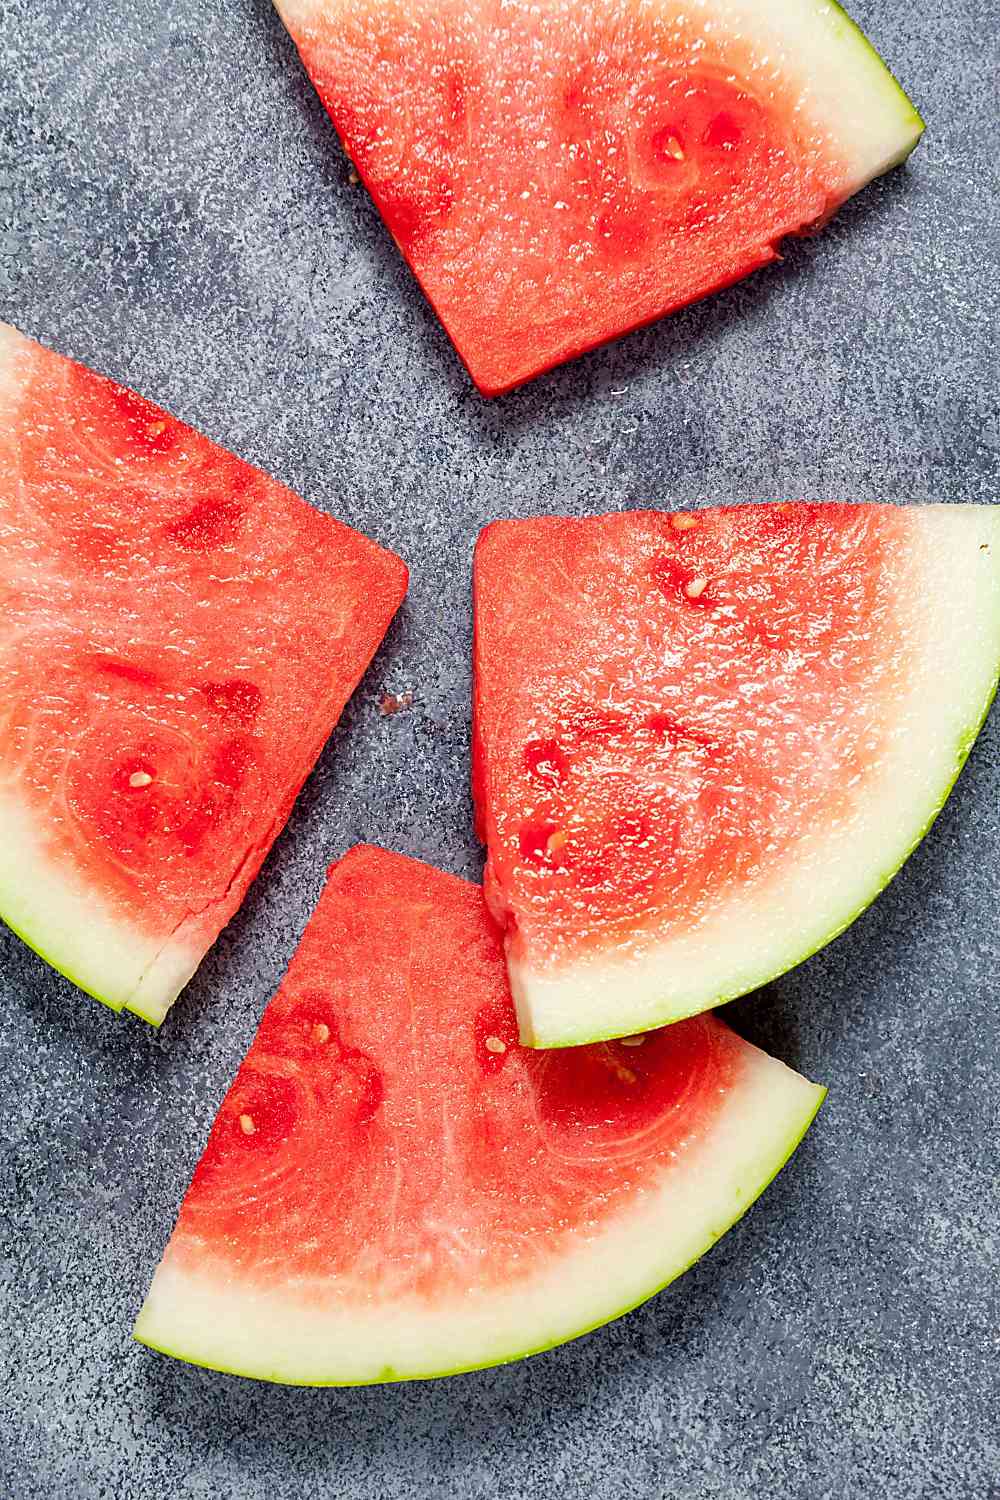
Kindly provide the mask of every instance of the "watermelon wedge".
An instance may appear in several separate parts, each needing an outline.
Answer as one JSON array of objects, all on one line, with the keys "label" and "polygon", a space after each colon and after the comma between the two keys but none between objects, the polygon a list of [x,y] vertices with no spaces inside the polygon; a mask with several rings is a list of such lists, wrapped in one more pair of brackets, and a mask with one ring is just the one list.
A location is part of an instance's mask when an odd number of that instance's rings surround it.
[{"label": "watermelon wedge", "polygon": [[435,1376],[507,1361],[570,1339],[618,1315],[680,1274],[744,1212],[792,1153],[825,1093],[707,1016],[646,1038],[545,1056],[520,1048],[502,954],[479,887],[396,855],[360,846],[333,867],[315,914],[216,1119],[135,1330],[139,1341],[182,1358],[229,1372],[297,1384],[351,1384]]},{"label": "watermelon wedge", "polygon": [[132,392],[0,326],[0,917],[75,983],[116,1010],[126,1007],[157,1025],[241,900],[406,590],[406,568],[394,557]]},{"label": "watermelon wedge", "polygon": [[991,703],[1000,664],[1000,507],[777,504],[678,513],[642,512],[577,521],[557,518],[496,523],[481,534],[475,561],[474,790],[481,836],[488,847],[486,898],[503,927],[522,1040],[535,1047],[572,1045],[674,1022],[757,987],[800,961],[845,928],[897,871],[942,806]]},{"label": "watermelon wedge", "polygon": [[837,5],[821,0],[546,0],[274,0],[318,92],[391,232],[482,393],[498,394],[582,352],[716,290],[777,258],[781,238],[826,220],[847,197],[909,155],[923,130],[921,120],[867,41]]}]

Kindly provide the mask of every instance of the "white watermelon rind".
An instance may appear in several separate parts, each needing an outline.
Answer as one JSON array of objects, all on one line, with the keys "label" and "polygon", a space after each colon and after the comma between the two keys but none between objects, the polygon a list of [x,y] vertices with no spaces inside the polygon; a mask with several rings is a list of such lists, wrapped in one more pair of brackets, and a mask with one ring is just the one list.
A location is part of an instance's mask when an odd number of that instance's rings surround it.
[{"label": "white watermelon rind", "polygon": [[663,1182],[612,1226],[553,1258],[543,1275],[513,1280],[505,1291],[477,1298],[469,1294],[444,1306],[388,1296],[379,1310],[361,1304],[337,1314],[302,1288],[281,1292],[257,1290],[223,1264],[206,1261],[199,1274],[184,1269],[169,1247],[134,1328],[135,1339],[157,1352],[228,1374],[291,1385],[343,1386],[438,1378],[506,1363],[544,1352],[605,1325],[649,1299],[691,1267],[746,1212],[792,1156],[812,1122],[827,1092],[748,1043],[744,1064],[715,1123],[696,1145],[679,1144],[678,1159]]},{"label": "white watermelon rind", "polygon": [[70,871],[45,852],[43,839],[35,831],[25,810],[11,797],[0,797],[0,919],[32,950],[78,988],[116,1013],[128,1010],[157,1027],[203,957],[203,946],[191,947],[177,936],[156,940],[107,910],[99,894],[74,880]]},{"label": "white watermelon rind", "polygon": [[799,107],[804,118],[825,129],[837,154],[845,159],[848,175],[838,196],[842,202],[875,178],[902,164],[917,146],[925,127],[922,117],[869,38],[837,0],[773,0],[765,7],[756,0],[694,0],[694,8],[707,15],[720,11],[736,32],[777,48],[784,71],[798,78],[801,90]]},{"label": "white watermelon rind", "polygon": [[[908,597],[902,603],[923,646],[914,655],[911,690],[893,732],[897,752],[864,802],[867,825],[825,845],[815,829],[805,844],[808,853],[788,857],[777,876],[737,910],[731,901],[687,938],[641,947],[623,959],[598,955],[547,969],[531,965],[509,950],[508,966],[524,1044],[539,1048],[581,1045],[670,1024],[747,994],[797,966],[843,933],[886,887],[930,829],[947,800],[991,707],[1000,677],[1000,506],[932,505],[909,508],[922,530]],[[835,909],[823,905],[838,858],[844,870],[857,869],[857,880],[849,876]],[[771,929],[769,947],[760,937]]]}]

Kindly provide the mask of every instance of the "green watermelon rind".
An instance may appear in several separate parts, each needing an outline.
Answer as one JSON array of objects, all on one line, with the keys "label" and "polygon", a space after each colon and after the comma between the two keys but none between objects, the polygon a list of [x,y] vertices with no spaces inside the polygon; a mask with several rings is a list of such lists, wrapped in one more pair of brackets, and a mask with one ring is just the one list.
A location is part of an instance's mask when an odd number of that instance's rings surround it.
[{"label": "green watermelon rind", "polygon": [[177,931],[155,941],[130,926],[104,905],[96,892],[88,890],[63,863],[50,854],[27,809],[18,800],[8,798],[0,804],[0,919],[28,948],[81,991],[117,1015],[127,1010],[158,1028],[174,999],[192,975],[200,954],[187,947]]},{"label": "green watermelon rind", "polygon": [[[89,891],[50,856],[24,805],[9,798],[0,804],[0,920],[32,951],[77,988],[116,1014],[128,1009],[156,1027],[162,1022],[170,1002],[152,1007],[143,1000],[143,987],[166,961],[176,979],[189,977],[194,962],[174,936],[156,942],[130,929],[102,905],[96,893]],[[169,962],[172,949],[191,962],[179,964]],[[109,984],[98,982],[106,974]]]},{"label": "green watermelon rind", "polygon": [[114,1014],[120,1014],[125,1010],[145,1021],[155,1029],[159,1029],[166,1016],[169,1005],[156,1010],[139,1002],[133,993],[120,1000],[110,998],[79,978],[64,960],[57,959],[0,909],[0,921],[33,952],[50,967],[83,993],[98,1002]]},{"label": "green watermelon rind", "polygon": [[618,1308],[602,1309],[600,1315],[556,1337],[534,1342],[527,1340],[523,1346],[499,1345],[479,1360],[435,1367],[430,1360],[426,1368],[398,1370],[387,1364],[376,1374],[360,1378],[298,1378],[263,1364],[251,1370],[239,1368],[237,1364],[198,1356],[144,1329],[145,1307],[133,1329],[136,1341],[158,1353],[225,1374],[291,1386],[312,1387],[348,1387],[444,1378],[507,1364],[550,1351],[609,1324],[637,1308],[668,1287],[703,1257],[749,1210],[786,1165],[806,1135],[826,1097],[827,1088],[810,1082],[761,1053],[757,1064],[766,1066],[769,1086],[775,1083],[771,1067],[787,1076],[788,1095],[799,1094],[794,1110],[788,1105],[788,1132],[761,1147],[759,1153],[749,1152],[743,1168],[744,1182],[729,1193],[725,1208],[714,1214],[702,1240],[679,1261],[652,1270],[648,1285],[628,1296]]},{"label": "green watermelon rind", "polygon": [[899,152],[888,164],[884,170],[890,170],[906,161],[916,147],[926,128],[926,121],[912,101],[903,85],[891,70],[878,50],[839,0],[827,0],[839,30],[851,39],[854,45],[860,42],[884,74],[901,107],[900,112],[901,123],[915,127],[913,138],[901,144]]},{"label": "green watermelon rind", "polygon": [[120,998],[112,998],[95,987],[92,982],[82,979],[72,963],[56,955],[56,951],[37,941],[17,919],[10,916],[7,907],[0,901],[0,921],[19,939],[46,964],[86,995],[95,1000],[114,1014],[121,1014],[124,1010],[135,1015],[156,1029],[160,1027],[182,986],[178,987],[175,993],[155,1007],[143,1003],[139,996],[139,989],[155,968],[165,949],[155,956],[149,966],[143,971],[139,982]]},{"label": "green watermelon rind", "polygon": [[103,995],[79,978],[63,960],[57,958],[38,942],[0,907],[0,918],[8,929],[49,966],[85,994],[97,1001],[115,1014],[119,1014],[126,1006],[125,1000],[113,1000]]}]

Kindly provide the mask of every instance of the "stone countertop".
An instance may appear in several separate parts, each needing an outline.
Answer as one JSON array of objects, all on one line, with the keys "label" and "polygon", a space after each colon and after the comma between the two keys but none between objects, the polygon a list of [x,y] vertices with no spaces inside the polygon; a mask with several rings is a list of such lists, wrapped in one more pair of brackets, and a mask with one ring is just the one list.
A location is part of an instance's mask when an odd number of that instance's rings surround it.
[{"label": "stone countertop", "polygon": [[[998,500],[995,94],[996,0],[860,0],[853,10],[923,110],[930,128],[912,163],[848,204],[822,236],[790,245],[784,264],[491,404],[478,398],[348,167],[280,24],[266,1],[0,0],[0,314],[49,344],[123,380],[405,556],[413,569],[411,595],[249,896],[159,1035],[83,999],[6,931],[0,933],[0,1061],[5,1117],[0,1155],[0,1495],[20,1500],[147,1500],[152,1495],[260,1500],[592,1497],[596,1500],[983,1500],[1000,1495],[996,1031],[1000,854],[997,779],[1000,725],[994,716],[935,829],[876,905],[828,949],[729,1014],[747,1035],[831,1087],[828,1105],[793,1163],[737,1228],[672,1289],[607,1329],[524,1364],[432,1384],[345,1391],[278,1389],[188,1368],[135,1346],[129,1331],[212,1117],[318,894],[325,864],[362,837],[474,876],[480,867],[467,796],[470,622],[467,569],[477,528],[498,515],[777,497]],[[408,690],[413,707],[383,718],[380,694]]]}]

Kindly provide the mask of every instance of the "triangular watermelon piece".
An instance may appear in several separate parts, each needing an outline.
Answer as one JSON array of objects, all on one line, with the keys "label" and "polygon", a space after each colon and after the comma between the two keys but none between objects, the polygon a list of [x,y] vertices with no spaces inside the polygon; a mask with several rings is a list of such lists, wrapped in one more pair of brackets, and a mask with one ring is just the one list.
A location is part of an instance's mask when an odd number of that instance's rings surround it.
[{"label": "triangular watermelon piece", "polygon": [[199,1364],[265,1379],[307,1384],[348,1384],[440,1375],[510,1360],[572,1338],[628,1309],[680,1274],[742,1214],[788,1158],[810,1123],[825,1092],[739,1038],[714,1017],[699,1018],[649,1037],[544,1056],[520,1048],[502,954],[479,887],[398,856],[361,846],[335,866],[296,955],[220,1110],[135,1331],[141,1342]]},{"label": "triangular watermelon piece", "polygon": [[860,32],[830,0],[651,0],[506,0],[360,0],[274,0],[316,88],[393,235],[482,392],[492,395],[735,280],[775,259],[781,238],[823,221],[851,194],[910,154],[922,131],[922,121]]},{"label": "triangular watermelon piece", "polygon": [[884,886],[926,830],[946,797],[992,700],[1000,664],[1000,507],[780,504],[678,513],[640,512],[580,520],[555,518],[497,523],[481,534],[475,561],[475,795],[481,834],[488,847],[487,900],[504,929],[523,1040],[538,1047],[575,1044],[671,1022],[753,989],[801,960],[840,932]]},{"label": "triangular watermelon piece", "polygon": [[0,324],[0,917],[84,990],[116,1009],[127,1008],[157,1024],[237,907],[407,589],[403,562],[136,395]]}]

